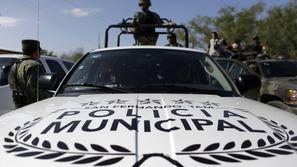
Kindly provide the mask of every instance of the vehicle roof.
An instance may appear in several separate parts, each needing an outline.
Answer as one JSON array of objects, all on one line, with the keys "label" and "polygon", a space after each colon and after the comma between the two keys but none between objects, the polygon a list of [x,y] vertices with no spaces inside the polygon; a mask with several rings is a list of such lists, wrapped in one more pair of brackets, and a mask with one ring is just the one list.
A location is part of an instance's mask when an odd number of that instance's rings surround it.
[{"label": "vehicle roof", "polygon": [[97,49],[93,51],[89,52],[91,53],[101,51],[119,50],[134,49],[158,49],[175,50],[188,51],[192,51],[201,53],[205,53],[207,52],[201,49],[193,49],[181,47],[177,47],[161,46],[122,46],[120,47],[113,47]]},{"label": "vehicle roof", "polygon": [[2,54],[1,53],[0,58],[18,58],[23,55],[21,54]]},{"label": "vehicle roof", "polygon": [[[20,54],[4,54],[0,56],[0,58],[18,58],[24,55]],[[66,59],[65,59],[58,57],[51,56],[41,55],[41,59],[45,58],[48,59],[60,59],[67,62],[72,62],[73,64],[73,61]]]},{"label": "vehicle roof", "polygon": [[66,59],[58,57],[52,56],[41,55],[41,58],[52,59],[60,59],[67,62],[72,62],[73,64],[73,61]]},{"label": "vehicle roof", "polygon": [[276,59],[267,59],[263,60],[249,60],[246,62],[260,62],[258,63],[265,62],[296,62],[297,60],[295,59],[282,59],[284,60]]},{"label": "vehicle roof", "polygon": [[238,62],[242,63],[243,62],[236,59],[229,58],[223,57],[215,57],[215,60],[222,60],[231,61]]}]

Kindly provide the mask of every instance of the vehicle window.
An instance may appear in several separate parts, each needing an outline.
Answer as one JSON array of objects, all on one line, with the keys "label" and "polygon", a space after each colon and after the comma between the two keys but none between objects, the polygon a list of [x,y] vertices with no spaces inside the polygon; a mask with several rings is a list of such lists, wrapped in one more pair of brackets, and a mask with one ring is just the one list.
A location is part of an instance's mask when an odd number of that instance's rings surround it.
[{"label": "vehicle window", "polygon": [[247,62],[248,67],[253,71],[260,75],[261,75],[260,70],[257,64],[258,63],[253,62],[249,62],[248,64]]},{"label": "vehicle window", "polygon": [[63,61],[63,63],[68,70],[70,70],[74,63],[65,61]]},{"label": "vehicle window", "polygon": [[[128,50],[105,51],[93,53],[86,56],[73,72],[66,84],[69,85],[81,84],[96,85],[104,85],[110,87],[115,87],[131,91],[132,92],[169,92],[178,93],[179,91],[170,90],[163,87],[159,89],[155,87],[150,90],[148,87],[155,85],[168,85],[175,88],[175,86],[186,86],[198,89],[205,90],[209,92],[217,90],[218,91],[232,92],[233,91],[229,83],[219,69],[211,59],[204,54],[195,52],[151,49],[126,49]],[[68,92],[77,91],[77,89],[65,87],[64,92]],[[187,93],[194,93],[190,91]]]},{"label": "vehicle window", "polygon": [[241,73],[242,75],[243,69],[238,63],[233,63],[231,67],[230,68],[229,75],[230,73],[230,77],[233,81],[234,80],[237,78],[238,78],[238,77]]},{"label": "vehicle window", "polygon": [[297,75],[297,61],[277,61],[273,62],[263,62],[260,64],[263,71],[265,77],[296,77]]},{"label": "vehicle window", "polygon": [[234,66],[235,63],[231,61],[228,63],[228,67],[227,72],[230,74],[235,65]]},{"label": "vehicle window", "polygon": [[219,60],[219,64],[223,67],[226,72],[230,75],[231,71],[232,73],[234,69],[234,67],[238,66],[236,65],[237,63],[236,62],[229,60]]},{"label": "vehicle window", "polygon": [[9,70],[10,68],[17,59],[15,58],[0,58],[0,86],[8,84],[8,81],[7,81]]},{"label": "vehicle window", "polygon": [[58,82],[60,82],[65,75],[65,73],[63,69],[59,63],[57,61],[53,60],[46,60],[47,63],[49,67],[51,72],[57,74],[58,78]]},{"label": "vehicle window", "polygon": [[39,75],[46,73],[46,71],[41,61],[39,60],[40,67],[39,65],[40,68],[39,69]]},{"label": "vehicle window", "polygon": [[226,71],[228,71],[229,63],[229,61],[223,60],[217,60],[220,65],[221,67],[222,65],[222,68]]},{"label": "vehicle window", "polygon": [[210,78],[209,81],[209,85],[211,85],[215,87],[222,88],[222,89],[230,91],[231,89],[231,88],[225,77],[217,67],[214,63],[215,62],[211,61],[208,57],[205,57],[203,65],[207,74],[208,74],[207,77]]}]

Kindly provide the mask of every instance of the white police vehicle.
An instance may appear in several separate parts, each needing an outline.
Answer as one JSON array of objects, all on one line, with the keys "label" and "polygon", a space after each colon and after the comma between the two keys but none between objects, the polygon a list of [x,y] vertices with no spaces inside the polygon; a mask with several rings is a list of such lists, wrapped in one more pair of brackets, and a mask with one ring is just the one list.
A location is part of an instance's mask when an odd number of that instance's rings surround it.
[{"label": "white police vehicle", "polygon": [[[135,46],[100,49],[93,51],[85,55],[70,71],[61,83],[54,97],[24,107],[4,115],[0,119],[0,160],[0,166],[17,167],[21,166],[40,167],[88,167],[92,166],[135,167],[175,166],[180,167],[209,167],[213,166],[230,167],[258,167],[262,166],[277,167],[295,167],[297,162],[297,116],[262,103],[241,97],[239,91],[215,61],[205,53],[191,49],[183,48],[148,46]],[[247,74],[239,77],[236,83],[243,91],[260,85],[258,78]],[[52,75],[44,75],[39,82],[43,88],[49,87],[54,79]]]},{"label": "white police vehicle", "polygon": [[[0,55],[0,115],[4,114],[14,109],[14,106],[12,96],[12,92],[8,84],[8,79],[7,81],[9,69],[18,58],[22,56],[21,54],[13,55],[15,54],[6,54],[4,55]],[[71,61],[51,56],[41,56],[40,59],[41,68],[40,69],[40,73],[54,73],[58,75],[60,79],[58,80],[61,80],[72,66],[74,63]]]}]

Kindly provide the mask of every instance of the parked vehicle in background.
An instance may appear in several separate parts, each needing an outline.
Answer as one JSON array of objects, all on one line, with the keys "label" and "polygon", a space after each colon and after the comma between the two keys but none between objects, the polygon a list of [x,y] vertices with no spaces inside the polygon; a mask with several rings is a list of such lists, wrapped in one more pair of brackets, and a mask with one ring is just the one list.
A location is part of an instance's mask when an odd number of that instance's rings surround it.
[{"label": "parked vehicle in background", "polygon": [[239,76],[243,74],[255,74],[261,77],[261,81],[262,85],[260,91],[247,92],[246,97],[257,100],[287,111],[297,113],[297,60],[274,60],[270,59],[260,60],[250,60],[243,63],[239,61],[231,59],[219,58],[217,60],[233,80]]},{"label": "parked vehicle in background", "polygon": [[260,91],[260,95],[259,99],[260,101],[274,106],[297,114],[297,60],[288,60],[290,59],[282,60],[271,60],[260,60],[256,61],[252,60],[246,62],[247,66],[252,67],[254,71],[258,73],[261,77],[262,82],[262,86]]},{"label": "parked vehicle in background", "polygon": [[[16,55],[8,54],[6,55],[1,55],[0,58],[0,115],[1,115],[8,112],[14,109],[14,106],[12,98],[12,93],[10,87],[9,87],[7,79],[10,67],[11,67],[18,58],[22,56],[23,55]],[[54,73],[56,74],[58,78],[58,82],[61,81],[68,71],[72,66],[74,64],[72,61],[66,60],[60,58],[49,56],[41,56],[40,59],[40,64],[42,65],[40,69],[40,74],[49,73]]]}]

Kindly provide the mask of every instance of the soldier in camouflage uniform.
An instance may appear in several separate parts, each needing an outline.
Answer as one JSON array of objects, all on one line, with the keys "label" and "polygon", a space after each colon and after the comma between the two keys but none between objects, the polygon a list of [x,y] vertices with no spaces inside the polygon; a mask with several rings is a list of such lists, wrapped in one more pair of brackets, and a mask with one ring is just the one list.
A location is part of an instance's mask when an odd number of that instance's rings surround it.
[{"label": "soldier in camouflage uniform", "polygon": [[[39,69],[40,65],[38,61],[39,57],[40,47],[40,42],[36,40],[23,40],[22,43],[23,56],[19,58],[16,62],[11,68],[10,73],[9,71],[8,81],[13,93],[13,100],[15,104],[15,108],[19,108],[24,106],[35,102],[38,101],[38,96],[37,97],[38,91],[38,85]],[[42,94],[42,97],[39,97],[39,98],[43,99],[49,96],[44,92],[43,93],[39,92],[39,94]]]},{"label": "soldier in camouflage uniform", "polygon": [[[136,25],[134,26],[141,25],[149,24],[152,25],[166,25],[175,24],[173,23],[163,22],[158,14],[149,10],[149,8],[151,5],[151,4],[150,0],[139,0],[139,6],[141,9],[141,11],[136,13],[133,17],[132,21],[132,25]],[[155,31],[155,28],[140,28],[138,27],[132,30],[134,33],[135,34],[134,37],[136,41],[136,45],[156,45],[157,39],[158,39],[158,35]]]}]

